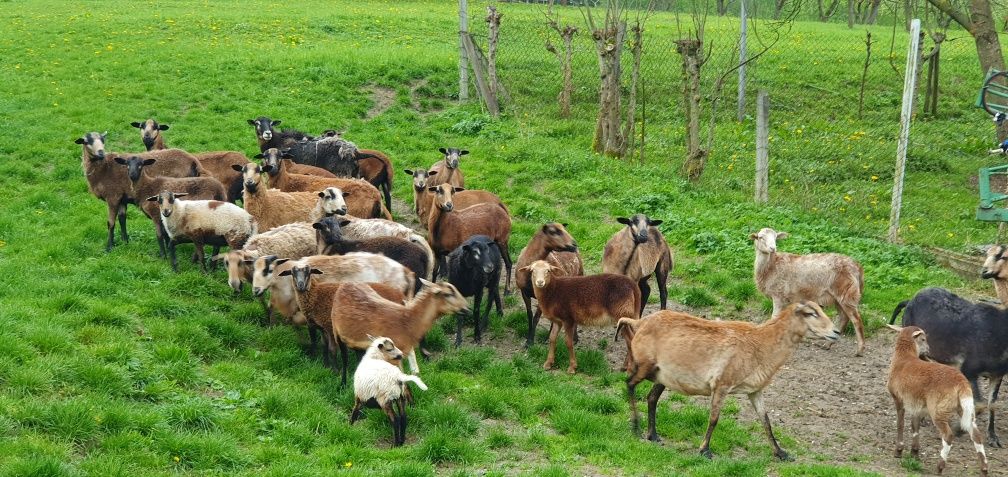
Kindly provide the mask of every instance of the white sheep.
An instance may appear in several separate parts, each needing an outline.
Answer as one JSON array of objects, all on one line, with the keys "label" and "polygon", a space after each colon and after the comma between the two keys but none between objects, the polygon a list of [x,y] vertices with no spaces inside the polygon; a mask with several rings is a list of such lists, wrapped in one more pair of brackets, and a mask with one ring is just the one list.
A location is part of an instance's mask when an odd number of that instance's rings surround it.
[{"label": "white sheep", "polygon": [[162,223],[169,238],[168,249],[173,270],[177,271],[177,264],[175,249],[178,243],[193,242],[197,255],[203,269],[206,270],[203,247],[206,244],[213,245],[215,255],[221,246],[227,246],[233,249],[240,249],[249,237],[257,233],[257,224],[249,213],[232,203],[212,200],[175,200],[187,194],[175,194],[169,191],[163,191],[158,195],[147,198],[148,201],[156,201],[159,206]]},{"label": "white sheep", "polygon": [[799,255],[777,251],[776,240],[788,237],[787,232],[778,232],[770,228],[764,228],[750,236],[755,248],[754,280],[758,290],[773,301],[773,316],[777,315],[786,305],[804,300],[813,301],[824,307],[835,305],[839,314],[838,330],[843,331],[849,320],[853,323],[858,343],[856,357],[864,353],[864,333],[862,319],[858,309],[863,294],[864,282],[863,269],[857,261],[845,255],[833,253],[820,253]]},{"label": "white sheep", "polygon": [[250,237],[242,250],[234,250],[213,256],[212,260],[219,260],[225,263],[228,273],[228,284],[236,294],[240,293],[243,283],[252,281],[252,264],[256,258],[269,255],[296,259],[315,254],[316,244],[315,231],[310,222],[297,222],[276,227],[267,231],[259,233]]},{"label": "white sheep", "polygon": [[355,403],[350,416],[350,424],[354,423],[362,416],[361,408],[366,405],[380,407],[388,417],[392,425],[394,438],[393,447],[404,444],[407,419],[405,412],[405,391],[407,382],[413,382],[422,390],[429,389],[419,377],[404,373],[400,367],[403,355],[390,338],[383,337],[372,338],[372,342],[365,352],[354,374],[354,383]]}]

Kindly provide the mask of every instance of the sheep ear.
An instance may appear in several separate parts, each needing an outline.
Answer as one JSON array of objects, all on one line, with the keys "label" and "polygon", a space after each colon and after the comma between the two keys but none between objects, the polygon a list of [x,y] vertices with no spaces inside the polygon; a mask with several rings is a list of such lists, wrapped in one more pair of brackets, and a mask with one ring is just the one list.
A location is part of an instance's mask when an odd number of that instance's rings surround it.
[{"label": "sheep ear", "polygon": [[339,224],[341,227],[345,227],[345,226],[350,224],[352,222],[349,220],[344,219],[339,222]]},{"label": "sheep ear", "polygon": [[758,234],[756,233],[752,233],[749,235],[749,239],[754,241],[758,239]]},{"label": "sheep ear", "polygon": [[324,226],[321,222],[316,222],[312,224],[312,226],[314,229],[321,230],[325,227]]},{"label": "sheep ear", "polygon": [[408,169],[403,169],[403,171],[404,173],[412,176],[415,173],[412,170]]},{"label": "sheep ear", "polygon": [[263,153],[260,153],[255,155],[254,154],[253,158],[258,159],[262,159],[265,157]]},{"label": "sheep ear", "polygon": [[231,166],[233,170],[240,172],[242,172],[244,171],[244,167],[242,165],[234,164]]},{"label": "sheep ear", "polygon": [[289,258],[279,258],[275,260],[274,259],[273,265],[276,266],[277,266],[286,262],[290,260]]},{"label": "sheep ear", "polygon": [[435,171],[428,171],[427,174],[428,176],[432,176],[437,174],[439,172]]},{"label": "sheep ear", "polygon": [[282,158],[288,158],[293,159],[295,156],[290,152],[290,148],[286,148],[280,151],[280,153]]},{"label": "sheep ear", "polygon": [[903,328],[899,326],[896,326],[891,324],[887,324],[886,327],[892,330],[897,332],[901,332]]},{"label": "sheep ear", "polygon": [[158,201],[158,196],[150,196],[145,200],[154,202]]},{"label": "sheep ear", "polygon": [[565,228],[569,227],[568,223],[561,223],[561,225]]},{"label": "sheep ear", "polygon": [[318,191],[318,197],[323,198],[327,197],[324,191],[320,191],[319,193]]},{"label": "sheep ear", "polygon": [[629,225],[633,222],[630,221],[630,219],[623,217],[619,217],[615,220],[617,220],[617,222],[625,225]]},{"label": "sheep ear", "polygon": [[247,121],[249,125],[256,126],[257,126],[256,121],[257,120],[252,119],[248,119]]},{"label": "sheep ear", "polygon": [[324,272],[316,268],[311,268],[309,273],[311,274],[315,274],[319,275],[324,274]]},{"label": "sheep ear", "polygon": [[158,128],[158,129],[162,131],[167,130],[169,129],[169,125],[165,124],[160,124]]},{"label": "sheep ear", "polygon": [[279,273],[278,276],[287,276],[291,275],[291,271],[290,268]]},{"label": "sheep ear", "polygon": [[131,126],[135,128],[142,129],[142,124],[139,122],[130,122]]},{"label": "sheep ear", "polygon": [[925,333],[924,330],[919,330],[912,333],[912,337],[915,338],[924,334]]},{"label": "sheep ear", "polygon": [[448,153],[447,149],[443,147],[442,147],[438,149],[443,155],[447,155]]},{"label": "sheep ear", "polygon": [[143,165],[145,166],[149,166],[155,163],[156,161],[156,159],[147,159],[143,161]]},{"label": "sheep ear", "polygon": [[516,270],[522,271],[520,270],[529,270],[531,269],[531,265],[527,265],[522,267],[521,267]]},{"label": "sheep ear", "polygon": [[438,189],[438,187],[429,187],[426,189],[430,192],[436,192]]},{"label": "sheep ear", "polygon": [[784,239],[789,237],[789,233],[785,232],[778,232],[776,238],[779,239]]},{"label": "sheep ear", "polygon": [[85,144],[85,139],[81,137],[82,138],[76,138],[74,142],[76,144]]},{"label": "sheep ear", "polygon": [[342,195],[343,197],[347,197],[351,195],[351,193],[349,192],[343,192]]},{"label": "sheep ear", "polygon": [[120,157],[115,157],[114,160],[117,163],[123,165],[127,165],[127,161],[124,159]]},{"label": "sheep ear", "polygon": [[281,124],[281,120],[273,120],[272,123],[272,125],[277,126]]},{"label": "sheep ear", "polygon": [[215,255],[214,254],[211,258],[211,261],[223,261],[225,258],[225,254],[219,253]]},{"label": "sheep ear", "polygon": [[190,194],[188,193],[174,193],[174,197],[176,198],[186,196]]},{"label": "sheep ear", "polygon": [[664,220],[650,220],[649,218],[648,223],[648,225],[651,226],[657,226],[664,222],[662,221]]},{"label": "sheep ear", "polygon": [[423,287],[430,287],[435,286],[435,283],[434,283],[423,278],[419,278],[419,280]]},{"label": "sheep ear", "polygon": [[260,167],[263,172],[270,172],[272,169],[273,171],[273,166],[269,165],[264,165]]},{"label": "sheep ear", "polygon": [[463,187],[455,187],[453,188],[454,192],[459,192],[467,190]]},{"label": "sheep ear", "polygon": [[243,259],[242,262],[247,265],[253,265],[255,261],[250,259]]},{"label": "sheep ear", "polygon": [[469,154],[469,152],[470,151],[462,149],[464,150],[460,150],[459,153],[460,156]]}]

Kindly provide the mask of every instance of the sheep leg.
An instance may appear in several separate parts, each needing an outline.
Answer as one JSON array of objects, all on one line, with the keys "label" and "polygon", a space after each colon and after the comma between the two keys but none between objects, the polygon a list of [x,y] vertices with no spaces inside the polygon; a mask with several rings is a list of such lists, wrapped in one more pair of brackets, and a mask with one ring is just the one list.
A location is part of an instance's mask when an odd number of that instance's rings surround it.
[{"label": "sheep leg", "polygon": [[641,300],[640,305],[639,316],[642,316],[644,308],[646,307],[650,293],[650,287],[648,283],[649,277],[645,277],[638,280],[638,285],[641,292]]},{"label": "sheep leg", "polygon": [[920,457],[919,432],[922,419],[919,415],[913,415],[911,418],[911,432],[912,436],[911,451],[911,456],[917,459],[921,458]]},{"label": "sheep leg", "polygon": [[313,323],[309,323],[307,327],[310,341],[309,350],[309,355],[313,355],[317,352],[318,340],[319,336],[318,335],[319,330]]},{"label": "sheep leg", "polygon": [[987,476],[988,472],[988,466],[987,459],[983,443],[983,437],[974,421],[972,424],[970,431],[970,437],[974,445],[977,455],[982,476]]},{"label": "sheep leg", "polygon": [[659,383],[655,383],[647,398],[648,418],[648,440],[658,443],[662,442],[656,431],[656,416],[657,404],[666,387]]},{"label": "sheep leg", "polygon": [[405,399],[402,395],[400,398],[396,400],[400,429],[399,427],[400,440],[400,444],[404,444],[405,440],[405,435],[407,424],[407,416],[405,410]]},{"label": "sheep leg", "polygon": [[127,204],[124,200],[118,205],[117,216],[120,227],[120,236],[121,240],[125,243],[129,243],[129,237],[127,231],[126,224],[126,220]]},{"label": "sheep leg", "polygon": [[167,249],[168,249],[169,258],[172,266],[173,271],[177,273],[178,271],[176,253],[176,248],[177,244],[174,239],[169,239],[168,245]]},{"label": "sheep leg", "polygon": [[643,381],[645,373],[641,371],[645,368],[640,366],[638,369],[628,375],[626,382],[627,384],[627,391],[628,401],[631,412],[631,428],[633,433],[639,437],[640,437],[639,417],[636,402],[636,393],[635,391],[636,385]]},{"label": "sheep leg", "polygon": [[348,350],[346,345],[344,341],[337,337],[336,340],[339,346],[340,351],[341,365],[341,388],[346,386],[347,379],[348,359]]},{"label": "sheep leg", "polygon": [[905,409],[903,403],[894,396],[894,400],[897,414],[897,419],[896,424],[897,428],[897,432],[895,444],[895,450],[894,454],[896,458],[901,458],[905,447],[904,436],[904,430],[905,424],[904,420],[905,414]]},{"label": "sheep leg", "polygon": [[[474,300],[472,310],[474,314],[474,339],[476,343],[481,343],[482,335],[481,327],[486,324],[482,321],[480,307],[483,297],[483,288],[479,286],[474,295]],[[487,304],[491,305],[491,299],[487,296]],[[487,317],[489,312],[489,306],[487,308]]]},{"label": "sheep leg", "polygon": [[529,349],[532,345],[534,340],[535,331],[538,319],[538,309],[535,318],[533,315],[531,304],[531,298],[523,288],[520,292],[522,299],[525,305],[528,324],[528,328],[525,347]]},{"label": "sheep leg", "polygon": [[381,403],[381,408],[385,413],[389,420],[393,431],[393,442],[392,447],[398,447],[400,443],[399,440],[399,420],[395,413],[391,402]]},{"label": "sheep leg", "polygon": [[107,203],[108,214],[107,223],[107,227],[108,235],[107,239],[106,252],[110,252],[114,245],[114,232],[118,210],[118,204]]},{"label": "sheep leg", "polygon": [[707,430],[700,450],[700,454],[712,460],[713,455],[709,447],[712,434],[717,424],[726,393],[720,388],[716,388],[712,394],[711,399],[711,406]]},{"label": "sheep leg", "polygon": [[547,359],[543,366],[544,370],[548,370],[552,368],[555,358],[555,354],[556,342],[561,326],[556,323],[553,323],[550,330],[548,345]]},{"label": "sheep leg", "polygon": [[656,268],[655,273],[656,283],[658,287],[658,291],[660,300],[660,309],[664,310],[667,309],[667,301],[668,293],[667,282],[669,273],[669,269],[661,261]]},{"label": "sheep leg", "polygon": [[392,209],[391,196],[390,189],[390,185],[387,177],[381,184],[381,188],[384,195],[385,203],[386,203],[386,207],[390,212]]},{"label": "sheep leg", "polygon": [[512,266],[513,268],[512,260],[509,253],[508,242],[497,244],[500,250],[505,265],[506,273],[506,278],[504,290],[504,295],[507,296],[511,294],[510,286],[512,274]]},{"label": "sheep leg", "polygon": [[565,336],[565,342],[569,355],[569,361],[568,374],[575,374],[577,366],[576,354],[574,348],[574,336],[576,328],[576,323],[571,322],[569,326],[564,326]]},{"label": "sheep leg", "polygon": [[789,461],[794,460],[785,451],[780,448],[779,444],[774,435],[772,429],[762,398],[762,391],[758,391],[748,395],[750,401],[757,415],[761,417],[763,426],[769,440],[774,450],[774,456],[782,461]]},{"label": "sheep leg", "polygon": [[[498,316],[503,316],[503,308],[501,294],[499,289],[495,283],[489,290],[489,294],[493,299],[497,312]],[[489,314],[489,308],[488,311]]]},{"label": "sheep leg", "polygon": [[[220,251],[221,246],[215,244],[212,248],[212,257],[218,255]],[[211,260],[211,271],[216,271],[218,267],[218,261],[214,260]]]},{"label": "sheep leg", "polygon": [[456,328],[455,347],[458,348],[460,347],[462,339],[462,331],[464,319],[464,314],[460,312],[455,313],[456,319]]},{"label": "sheep leg", "polygon": [[412,374],[419,375],[420,370],[417,361],[416,354],[414,349],[410,349],[408,356],[408,361],[410,365]]},{"label": "sheep leg", "polygon": [[942,448],[940,452],[938,465],[937,466],[937,473],[941,475],[946,465],[948,456],[951,449],[951,442],[954,437],[954,434],[949,424],[946,420],[938,419],[931,417],[937,430],[941,437],[942,443]]},{"label": "sheep leg", "polygon": [[354,406],[351,411],[349,423],[352,425],[358,420],[362,417],[362,409],[363,401],[359,398],[355,396],[355,402]]},{"label": "sheep leg", "polygon": [[988,376],[988,383],[987,409],[988,413],[988,441],[992,447],[1002,447],[995,429],[995,412],[992,404],[996,401],[1002,380],[1002,376]]}]

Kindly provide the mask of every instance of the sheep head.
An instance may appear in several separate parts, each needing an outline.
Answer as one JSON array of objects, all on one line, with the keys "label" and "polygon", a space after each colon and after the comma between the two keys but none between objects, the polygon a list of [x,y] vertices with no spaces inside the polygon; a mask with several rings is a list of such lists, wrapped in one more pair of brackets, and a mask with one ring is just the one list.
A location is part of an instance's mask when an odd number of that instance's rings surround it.
[{"label": "sheep head", "polygon": [[275,271],[278,266],[288,261],[286,258],[278,258],[274,255],[267,255],[256,259],[253,263],[253,269],[252,284],[254,296],[262,296],[265,291],[272,285],[275,278]]},{"label": "sheep head", "polygon": [[252,266],[256,257],[246,250],[233,250],[228,252],[215,255],[210,259],[217,261],[223,261],[228,274],[228,284],[232,289],[236,295],[241,293],[242,283],[242,277],[247,280],[251,279],[252,273]]},{"label": "sheep head", "polygon": [[459,167],[460,157],[469,153],[469,151],[467,150],[455,148],[445,148],[443,147],[438,149],[444,156],[444,161],[449,169],[456,169]]},{"label": "sheep head", "polygon": [[168,191],[162,191],[159,195],[148,197],[147,201],[157,202],[162,216],[166,218],[170,217],[174,211],[176,199],[188,195],[187,193],[175,193]]},{"label": "sheep head", "polygon": [[137,156],[132,156],[127,159],[124,159],[120,157],[116,157],[114,160],[116,163],[127,167],[128,175],[131,182],[135,183],[141,179],[143,168],[151,165],[155,163],[156,159],[143,159]]},{"label": "sheep head", "polygon": [[264,115],[255,119],[250,119],[246,121],[255,128],[257,137],[260,140],[266,142],[270,141],[275,133],[274,126],[279,126],[282,122],[279,120],[272,120]]},{"label": "sheep head", "polygon": [[544,246],[547,251],[554,251],[577,252],[578,248],[577,243],[565,228],[566,224],[551,222],[543,225],[540,230],[540,234],[544,239]]},{"label": "sheep head", "polygon": [[349,196],[350,192],[344,192],[340,189],[336,187],[329,187],[318,193],[319,201],[321,205],[321,210],[325,216],[340,215],[347,215],[348,207],[345,201],[345,197]]},{"label": "sheep head", "polygon": [[330,245],[338,241],[342,240],[342,227],[349,224],[350,220],[336,218],[331,216],[327,216],[312,224],[313,228],[317,231],[316,234],[317,241],[325,245]]},{"label": "sheep head", "polygon": [[262,174],[263,170],[261,166],[251,162],[243,165],[233,164],[232,168],[237,171],[242,173],[243,186],[245,190],[252,194],[256,193],[262,181]]},{"label": "sheep head", "polygon": [[767,254],[772,254],[776,252],[777,246],[776,241],[779,239],[784,239],[790,235],[786,232],[778,232],[770,228],[763,228],[758,233],[750,234],[750,239],[754,241],[755,248],[758,253]]},{"label": "sheep head", "polygon": [[1008,248],[1002,245],[994,245],[988,248],[986,257],[982,270],[981,277],[985,279],[1008,279]]},{"label": "sheep head", "polygon": [[480,269],[486,274],[492,273],[496,264],[491,258],[489,238],[484,236],[480,236],[486,240],[471,240],[461,246],[461,259],[466,268],[471,269]]},{"label": "sheep head", "polygon": [[148,152],[154,146],[157,139],[160,135],[160,131],[168,130],[170,125],[160,124],[155,119],[148,119],[142,122],[132,122],[130,126],[140,129],[142,140]]},{"label": "sheep head", "polygon": [[277,275],[281,277],[290,276],[294,284],[296,290],[301,293],[307,292],[310,287],[310,283],[311,275],[324,273],[320,270],[312,267],[309,264],[302,261],[294,262],[289,269],[282,271]]},{"label": "sheep head", "polygon": [[659,225],[664,221],[660,220],[652,220],[644,214],[636,214],[629,218],[625,218],[621,217],[616,219],[619,223],[626,225],[631,236],[635,244],[642,244],[648,242],[649,232],[649,227]]},{"label": "sheep head", "polygon": [[453,210],[453,193],[465,190],[464,188],[454,187],[450,184],[446,183],[438,186],[428,188],[428,191],[433,194],[433,205],[441,210],[445,212],[449,212]]},{"label": "sheep head", "polygon": [[386,337],[375,337],[368,335],[371,340],[371,344],[364,354],[369,358],[384,360],[393,364],[399,363],[404,358],[402,351],[398,349],[392,340]]},{"label": "sheep head", "polygon": [[438,314],[446,314],[459,312],[464,310],[468,310],[468,303],[464,296],[458,291],[456,287],[446,282],[434,283],[420,278],[423,288],[420,293],[413,300],[421,299],[421,295],[431,295],[436,299],[438,310]]},{"label": "sheep head", "polygon": [[907,347],[913,350],[915,355],[923,359],[927,357],[929,352],[929,345],[926,338],[926,334],[923,329],[915,326],[909,326],[903,327],[891,325],[887,325],[887,327],[899,333],[897,340],[896,348]]},{"label": "sheep head", "polygon": [[274,177],[280,173],[281,163],[284,159],[292,159],[294,156],[290,154],[288,149],[280,150],[276,148],[269,148],[263,153],[255,155],[254,158],[263,159],[262,166],[262,171],[268,173],[270,177]]},{"label": "sheep head", "polygon": [[520,269],[521,270],[528,270],[530,274],[530,278],[534,287],[537,288],[542,288],[548,285],[550,273],[558,268],[543,260],[537,260],[529,265]]},{"label": "sheep head", "polygon": [[84,152],[89,159],[93,161],[100,161],[105,159],[105,139],[108,133],[89,132],[74,141],[76,144],[83,145]]},{"label": "sheep head", "polygon": [[404,169],[404,173],[411,175],[413,178],[413,186],[417,191],[421,191],[427,187],[427,181],[430,176],[437,174],[437,171],[430,171],[418,169],[411,170],[409,169]]},{"label": "sheep head", "polygon": [[783,310],[778,316],[786,314],[790,311],[794,316],[800,318],[806,327],[806,331],[805,336],[812,338],[823,338],[831,342],[837,341],[840,337],[839,333],[835,328],[833,322],[817,303],[810,301],[803,301],[793,304]]}]

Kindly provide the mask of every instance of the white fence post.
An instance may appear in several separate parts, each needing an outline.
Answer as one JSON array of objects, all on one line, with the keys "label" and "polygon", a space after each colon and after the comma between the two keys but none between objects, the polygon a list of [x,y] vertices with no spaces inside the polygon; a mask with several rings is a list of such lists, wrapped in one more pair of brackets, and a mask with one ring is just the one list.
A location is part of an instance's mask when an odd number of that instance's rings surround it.
[{"label": "white fence post", "polygon": [[911,23],[910,42],[908,49],[900,123],[900,128],[897,147],[897,152],[888,235],[888,241],[892,243],[896,242],[898,237],[907,151],[909,135],[909,130],[913,107],[914,95],[918,70],[919,46],[921,23],[919,19],[913,19]]},{"label": "white fence post", "polygon": [[459,52],[460,56],[459,63],[459,97],[460,101],[464,101],[468,100],[468,88],[469,84],[468,71],[468,65],[469,61],[463,37],[468,34],[468,13],[467,0],[459,0]]}]

